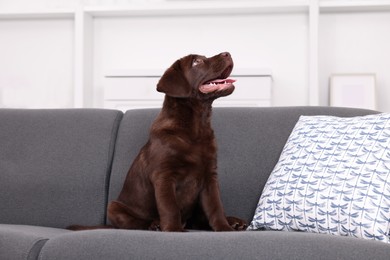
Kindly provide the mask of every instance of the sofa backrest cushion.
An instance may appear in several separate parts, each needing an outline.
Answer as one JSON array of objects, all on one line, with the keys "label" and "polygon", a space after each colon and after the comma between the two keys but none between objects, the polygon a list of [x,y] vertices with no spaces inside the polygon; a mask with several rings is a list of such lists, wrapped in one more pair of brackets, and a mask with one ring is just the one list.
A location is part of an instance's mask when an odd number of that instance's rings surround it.
[{"label": "sofa backrest cushion", "polygon": [[[273,107],[269,108],[214,108],[212,122],[218,145],[218,171],[221,194],[226,214],[243,218],[251,222],[261,191],[274,167],[287,140],[300,115],[319,115],[356,116],[377,113],[374,111],[358,109],[323,107]],[[142,146],[146,143],[150,126],[159,111],[152,109],[148,110],[139,110],[127,111],[124,117],[119,130],[111,178],[109,200],[116,199],[122,187],[124,179],[131,164]]]},{"label": "sofa backrest cushion", "polygon": [[105,220],[108,183],[117,131],[123,113],[119,111],[90,109],[62,109],[44,110],[0,109],[0,116],[0,223],[35,225],[63,228],[71,224],[85,224],[92,225],[103,224]]},{"label": "sofa backrest cushion", "polygon": [[138,109],[136,110],[128,110],[124,115],[118,131],[117,142],[115,146],[115,154],[112,167],[108,201],[116,200],[123,186],[123,184],[129,169],[133,161],[138,154],[140,150],[146,143],[149,137],[149,131],[152,123],[156,117],[160,109]]}]

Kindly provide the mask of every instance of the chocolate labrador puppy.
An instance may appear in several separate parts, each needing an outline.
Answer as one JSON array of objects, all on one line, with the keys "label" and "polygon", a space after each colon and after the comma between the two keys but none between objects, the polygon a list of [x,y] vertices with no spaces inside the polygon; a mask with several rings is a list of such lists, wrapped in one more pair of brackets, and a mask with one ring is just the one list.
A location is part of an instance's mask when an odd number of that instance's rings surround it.
[{"label": "chocolate labrador puppy", "polygon": [[[165,72],[157,84],[157,91],[165,93],[165,100],[161,111],[151,127],[149,140],[140,151],[129,170],[119,197],[108,204],[108,217],[112,225],[107,227],[126,229],[143,229],[167,231],[183,231],[187,228],[202,229],[211,229],[215,231],[223,231],[244,230],[247,222],[234,217],[226,217],[220,197],[217,173],[217,148],[213,130],[210,123],[211,119],[212,103],[217,98],[229,95],[234,91],[234,80],[228,78],[233,68],[233,62],[230,54],[225,52],[210,58],[198,55],[189,55],[178,60],[169,68]],[[73,230],[100,228],[105,227],[91,227],[71,226]]]}]

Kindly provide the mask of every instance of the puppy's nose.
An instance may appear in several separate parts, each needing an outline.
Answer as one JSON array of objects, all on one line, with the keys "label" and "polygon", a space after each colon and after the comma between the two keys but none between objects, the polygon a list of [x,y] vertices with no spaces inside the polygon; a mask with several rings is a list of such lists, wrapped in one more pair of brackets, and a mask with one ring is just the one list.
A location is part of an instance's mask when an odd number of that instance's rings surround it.
[{"label": "puppy's nose", "polygon": [[221,56],[226,57],[230,57],[231,56],[229,52],[224,52],[220,54]]}]

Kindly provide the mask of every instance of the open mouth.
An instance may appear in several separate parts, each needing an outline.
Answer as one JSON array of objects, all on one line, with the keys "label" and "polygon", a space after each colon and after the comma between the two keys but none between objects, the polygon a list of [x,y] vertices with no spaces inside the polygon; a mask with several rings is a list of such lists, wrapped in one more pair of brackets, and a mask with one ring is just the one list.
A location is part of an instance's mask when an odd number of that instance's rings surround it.
[{"label": "open mouth", "polygon": [[206,82],[202,84],[199,88],[200,91],[205,94],[218,91],[222,91],[231,87],[236,80],[228,77],[230,74],[232,70],[232,66],[228,66],[217,79],[214,79]]}]

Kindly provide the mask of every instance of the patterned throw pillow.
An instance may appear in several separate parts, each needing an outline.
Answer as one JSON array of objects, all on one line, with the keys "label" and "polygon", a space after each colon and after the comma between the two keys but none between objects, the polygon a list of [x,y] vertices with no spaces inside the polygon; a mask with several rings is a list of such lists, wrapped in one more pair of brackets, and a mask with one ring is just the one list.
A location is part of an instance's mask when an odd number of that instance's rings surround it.
[{"label": "patterned throw pillow", "polygon": [[282,152],[279,160],[268,180],[261,195],[254,217],[248,229],[253,230],[259,229],[293,231],[303,231],[355,237],[382,241],[389,244],[390,237],[390,114],[381,114],[358,117],[345,118],[326,116],[301,116],[290,136]]}]

